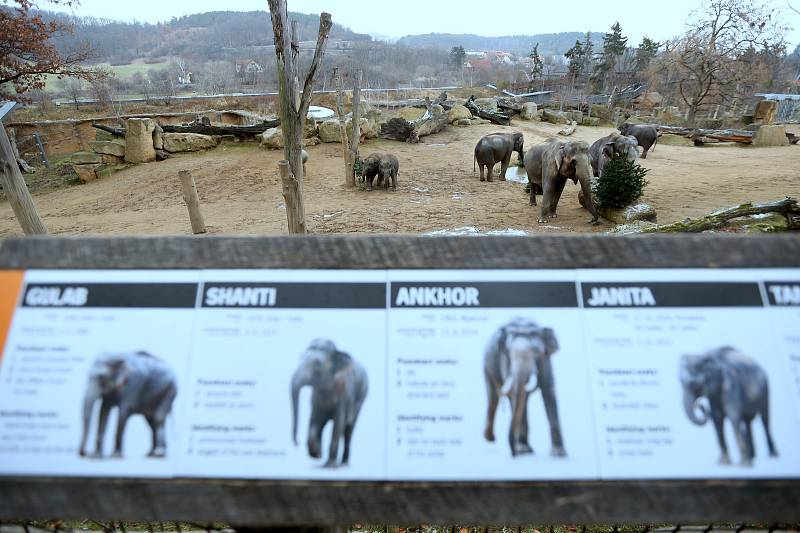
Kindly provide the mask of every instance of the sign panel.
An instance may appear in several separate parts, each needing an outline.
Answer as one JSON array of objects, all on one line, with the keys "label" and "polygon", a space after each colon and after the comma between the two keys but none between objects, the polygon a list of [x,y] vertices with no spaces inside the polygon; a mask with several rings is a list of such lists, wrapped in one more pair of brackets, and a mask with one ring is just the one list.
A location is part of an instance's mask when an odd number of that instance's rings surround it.
[{"label": "sign panel", "polygon": [[455,481],[638,479],[800,478],[800,272],[796,270],[625,270],[393,270],[0,271],[0,475]]}]

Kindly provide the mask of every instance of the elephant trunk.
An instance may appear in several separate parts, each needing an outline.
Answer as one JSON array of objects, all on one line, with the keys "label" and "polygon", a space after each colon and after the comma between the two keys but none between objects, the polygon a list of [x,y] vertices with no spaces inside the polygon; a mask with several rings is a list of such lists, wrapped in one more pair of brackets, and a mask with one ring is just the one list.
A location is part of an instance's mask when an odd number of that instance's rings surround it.
[{"label": "elephant trunk", "polygon": [[697,425],[704,425],[708,419],[708,412],[704,405],[698,403],[699,398],[688,389],[684,388],[683,397],[683,402],[685,411],[691,422]]},{"label": "elephant trunk", "polygon": [[515,381],[512,396],[512,431],[515,437],[518,438],[522,435],[523,431],[524,416],[528,395],[525,385],[524,380],[526,376],[519,376]]},{"label": "elephant trunk", "polygon": [[88,386],[84,397],[82,434],[79,453],[83,457],[86,453],[86,445],[88,437],[92,413],[94,405],[100,396],[100,389],[95,379],[91,379]]},{"label": "elephant trunk", "polygon": [[586,205],[586,207],[592,215],[591,222],[595,222],[599,219],[599,215],[597,211],[592,198],[591,183],[590,181],[592,174],[591,168],[589,162],[588,155],[577,158],[576,173],[579,180]]}]

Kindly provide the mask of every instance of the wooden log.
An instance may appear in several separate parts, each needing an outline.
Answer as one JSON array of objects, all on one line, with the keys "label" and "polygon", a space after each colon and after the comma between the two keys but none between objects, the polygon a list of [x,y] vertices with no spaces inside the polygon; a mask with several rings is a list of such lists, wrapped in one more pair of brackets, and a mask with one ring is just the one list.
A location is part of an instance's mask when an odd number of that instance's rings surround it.
[{"label": "wooden log", "polygon": [[747,203],[717,211],[699,219],[690,219],[680,222],[643,229],[641,233],[697,233],[722,227],[730,220],[746,216],[770,213],[780,213],[786,216],[800,214],[800,208],[795,199],[787,197],[777,201],[761,204]]},{"label": "wooden log", "polygon": [[112,134],[113,136],[120,137],[124,138],[126,134],[126,130],[123,128],[115,128],[97,123],[93,123],[92,126],[93,127]]},{"label": "wooden log", "polygon": [[183,199],[187,206],[188,210],[193,234],[201,234],[206,233],[206,228],[200,208],[200,204],[195,181],[190,171],[186,170],[182,170],[178,173],[181,184]]},{"label": "wooden log", "polygon": [[575,121],[571,121],[569,125],[558,132],[559,135],[568,136],[572,135],[576,130],[577,128],[577,122]]},{"label": "wooden log", "polygon": [[41,234],[47,234],[48,230],[39,215],[13,152],[10,142],[2,123],[0,123],[0,184],[24,233],[28,235]]},{"label": "wooden log", "polygon": [[334,70],[334,76],[337,93],[337,99],[336,103],[340,135],[340,139],[344,164],[345,180],[345,186],[351,188],[355,186],[355,181],[354,160],[352,159],[346,129],[346,121],[344,111],[344,93],[341,74],[337,66]]},{"label": "wooden log", "polygon": [[291,172],[288,160],[282,160],[278,162],[283,194],[287,215],[288,231],[292,234],[306,234],[307,232],[305,220],[304,205],[302,201],[302,187],[300,182]]},{"label": "wooden log", "polygon": [[716,130],[697,128],[676,127],[672,126],[657,125],[660,131],[665,134],[678,135],[687,137],[694,140],[695,139],[707,138],[725,142],[734,142],[746,144],[752,143],[755,133],[750,131],[730,129],[724,130]]},{"label": "wooden log", "polygon": [[268,129],[280,126],[282,122],[278,119],[265,121],[255,125],[240,126],[234,125],[207,125],[200,123],[196,123],[181,125],[165,125],[161,126],[165,133],[195,133],[207,135],[233,135],[245,137],[260,134]]},{"label": "wooden log", "polygon": [[524,105],[513,98],[508,98],[498,97],[497,100],[498,109],[511,116],[521,113]]},{"label": "wooden log", "polygon": [[382,124],[381,125],[379,136],[380,138],[399,141],[407,141],[412,136],[414,125],[410,122],[401,118],[393,118]]},{"label": "wooden log", "polygon": [[511,124],[511,119],[508,114],[500,112],[493,112],[480,108],[474,103],[475,97],[471,96],[464,104],[473,116],[489,120],[495,124],[507,126]]},{"label": "wooden log", "polygon": [[394,118],[381,125],[381,129],[379,137],[386,139],[417,143],[420,138],[440,131],[446,127],[448,122],[446,113],[435,113],[433,110],[433,103],[426,97],[426,113],[419,119],[411,122],[401,118]]}]

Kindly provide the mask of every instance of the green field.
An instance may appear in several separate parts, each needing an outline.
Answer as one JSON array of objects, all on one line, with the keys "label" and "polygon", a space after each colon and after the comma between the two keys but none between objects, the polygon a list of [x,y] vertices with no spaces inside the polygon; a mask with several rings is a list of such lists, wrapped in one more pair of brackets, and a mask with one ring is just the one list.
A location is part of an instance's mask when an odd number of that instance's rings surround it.
[{"label": "green field", "polygon": [[[164,69],[169,67],[169,61],[164,61],[157,63],[150,64],[142,63],[136,63],[124,65],[111,66],[107,63],[96,64],[89,67],[101,67],[111,71],[118,79],[128,79],[138,72],[145,76],[150,69]],[[46,75],[46,90],[50,92],[58,92],[62,89],[56,75]]]}]

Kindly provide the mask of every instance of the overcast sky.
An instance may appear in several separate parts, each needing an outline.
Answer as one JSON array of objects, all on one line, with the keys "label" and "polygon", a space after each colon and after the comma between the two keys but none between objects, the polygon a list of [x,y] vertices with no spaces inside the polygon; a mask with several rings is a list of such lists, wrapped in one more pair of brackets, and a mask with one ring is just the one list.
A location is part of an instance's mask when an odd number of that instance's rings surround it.
[{"label": "overcast sky", "polygon": [[[382,34],[391,37],[435,32],[444,33],[472,33],[488,36],[583,31],[606,32],[615,21],[619,21],[632,46],[638,44],[644,35],[662,41],[681,33],[690,12],[699,5],[699,0],[670,0],[664,3],[645,0],[622,2],[613,0],[573,1],[566,0],[547,2],[524,0],[503,3],[456,0],[404,0],[400,2],[341,0],[288,0],[289,10],[306,13],[331,12],[334,21],[361,33]],[[267,0],[140,0],[130,1],[108,0],[81,0],[80,5],[72,10],[74,14],[130,21],[155,22],[187,14],[219,10],[267,10]],[[784,9],[779,11],[784,23],[792,27],[800,27],[800,16]],[[800,44],[800,31],[792,30],[787,41]],[[783,6],[787,0],[776,0]]]}]

